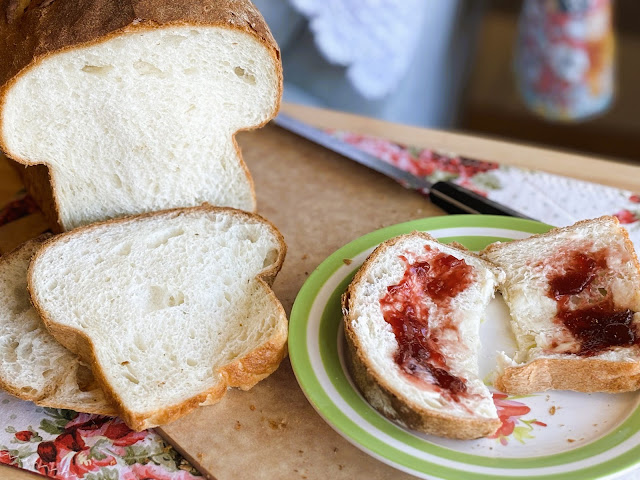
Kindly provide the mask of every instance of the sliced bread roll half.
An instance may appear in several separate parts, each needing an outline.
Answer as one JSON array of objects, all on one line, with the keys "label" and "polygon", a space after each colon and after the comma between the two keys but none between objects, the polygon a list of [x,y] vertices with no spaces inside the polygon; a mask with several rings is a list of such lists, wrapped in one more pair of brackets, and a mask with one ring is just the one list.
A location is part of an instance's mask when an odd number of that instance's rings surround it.
[{"label": "sliced bread roll half", "polygon": [[[25,176],[34,198],[42,200],[44,213],[58,230],[67,230],[96,221],[150,211],[208,203],[255,211],[254,186],[234,138],[236,132],[262,126],[277,113],[282,89],[282,73],[279,50],[258,10],[247,0],[122,0],[3,1],[0,29],[0,146],[9,157],[25,165],[45,165]],[[51,194],[42,194],[42,186],[53,189]]]},{"label": "sliced bread roll half", "polygon": [[286,248],[282,237],[275,227],[259,216],[233,209],[204,206],[159,212],[94,224],[55,237],[46,243],[33,259],[29,272],[29,288],[34,305],[55,338],[90,364],[103,389],[113,398],[120,415],[131,428],[139,430],[171,422],[196,407],[217,402],[230,386],[248,389],[275,370],[286,353],[287,319],[283,308],[270,287],[283,262]]},{"label": "sliced bread roll half", "polygon": [[380,245],[369,257],[360,269],[343,297],[343,312],[350,370],[357,385],[369,403],[385,416],[409,428],[436,435],[462,439],[476,438],[493,433],[500,425],[491,394],[478,375],[479,328],[482,315],[504,273],[496,266],[461,248],[441,244],[427,233],[415,233],[394,238]]},{"label": "sliced bread roll half", "polygon": [[501,373],[496,381],[496,387],[510,394],[524,394],[551,389],[565,389],[586,392],[619,392],[637,390],[640,386],[640,280],[640,266],[628,234],[615,217],[608,216],[580,222],[570,227],[554,229],[547,233],[507,243],[491,244],[483,253],[484,257],[502,267],[506,273],[506,280],[499,288],[509,308],[518,349],[513,359],[503,354],[500,358]]},{"label": "sliced bread roll half", "polygon": [[0,387],[22,399],[32,401],[41,406],[69,409],[82,412],[110,415],[115,415],[115,409],[107,399],[96,382],[89,367],[55,340],[45,328],[40,318],[30,303],[27,287],[27,270],[32,257],[46,237],[45,236],[27,242],[14,251],[0,258],[0,352]]}]

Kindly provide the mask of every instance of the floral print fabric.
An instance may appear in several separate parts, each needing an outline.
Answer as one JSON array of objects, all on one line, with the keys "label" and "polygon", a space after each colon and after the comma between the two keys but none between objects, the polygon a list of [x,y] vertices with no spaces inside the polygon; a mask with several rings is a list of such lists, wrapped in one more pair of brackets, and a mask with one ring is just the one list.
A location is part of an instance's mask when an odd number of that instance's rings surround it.
[{"label": "floral print fabric", "polygon": [[193,480],[200,478],[197,471],[153,430],[138,432],[132,431],[118,418],[87,414],[70,411],[37,407],[32,403],[15,399],[0,390],[0,463],[25,469],[51,478],[69,480]]},{"label": "floral print fabric", "polygon": [[639,193],[538,171],[466,158],[450,153],[444,153],[412,146],[399,145],[381,138],[341,131],[330,131],[333,135],[385,161],[433,182],[444,180],[453,182],[535,219],[554,226],[568,226],[580,220],[594,218],[604,215],[615,215],[627,229],[636,249],[640,250],[640,197]]}]

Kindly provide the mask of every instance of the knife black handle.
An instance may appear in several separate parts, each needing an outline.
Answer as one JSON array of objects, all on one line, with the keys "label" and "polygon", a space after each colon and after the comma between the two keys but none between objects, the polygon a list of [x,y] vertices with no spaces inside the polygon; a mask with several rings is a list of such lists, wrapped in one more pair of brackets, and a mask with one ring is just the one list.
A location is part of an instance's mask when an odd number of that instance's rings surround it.
[{"label": "knife black handle", "polygon": [[497,203],[472,191],[455,184],[448,182],[442,181],[436,183],[430,188],[429,195],[430,200],[448,213],[457,214],[478,214],[501,215],[528,219],[532,219],[503,205]]}]

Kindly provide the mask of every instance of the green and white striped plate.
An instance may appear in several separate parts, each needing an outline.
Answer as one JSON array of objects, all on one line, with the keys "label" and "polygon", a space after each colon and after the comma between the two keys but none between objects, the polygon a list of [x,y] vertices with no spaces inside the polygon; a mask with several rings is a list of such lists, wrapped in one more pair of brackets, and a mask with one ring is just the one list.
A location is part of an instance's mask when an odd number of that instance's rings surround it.
[{"label": "green and white striped plate", "polygon": [[[319,414],[339,433],[358,447],[387,464],[422,478],[465,479],[585,479],[614,477],[640,463],[640,395],[632,393],[614,395],[553,391],[519,398],[498,396],[496,401],[503,423],[500,437],[466,441],[445,439],[408,430],[386,419],[369,406],[352,383],[344,363],[342,321],[340,298],[360,265],[377,245],[392,237],[417,230],[427,231],[444,242],[457,241],[472,250],[478,250],[495,241],[508,241],[547,231],[551,227],[533,221],[493,216],[464,215],[431,218],[395,225],[368,234],[346,245],[327,258],[312,274],[299,292],[291,313],[289,347],[291,360],[296,377],[307,397]],[[482,350],[479,371],[487,379],[496,365],[496,351],[503,350],[510,354],[514,349],[514,341],[508,325],[508,310],[499,296],[490,304],[481,327]]]}]

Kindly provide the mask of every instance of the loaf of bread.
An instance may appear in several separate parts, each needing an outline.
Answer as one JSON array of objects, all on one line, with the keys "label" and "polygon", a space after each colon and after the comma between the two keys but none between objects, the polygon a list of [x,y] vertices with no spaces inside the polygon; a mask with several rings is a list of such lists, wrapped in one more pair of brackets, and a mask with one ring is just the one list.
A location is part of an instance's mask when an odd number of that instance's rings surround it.
[{"label": "loaf of bread", "polygon": [[254,186],[233,136],[239,131],[262,126],[277,113],[282,89],[282,72],[279,50],[258,10],[247,0],[0,0],[0,147],[12,159],[24,165],[39,165],[26,175],[27,185],[56,230],[67,230],[96,221],[132,214],[205,203],[255,211]]},{"label": "loaf of bread", "polygon": [[104,391],[113,399],[119,414],[131,428],[139,430],[170,422],[199,406],[217,402],[229,387],[249,388],[275,370],[286,353],[287,319],[283,308],[269,287],[283,263],[286,248],[282,237],[275,227],[257,215],[233,209],[203,206],[158,212],[93,224],[52,238],[38,251],[31,264],[28,278],[31,297],[47,328],[60,343],[89,363]]},{"label": "loaf of bread", "polygon": [[491,394],[478,375],[479,328],[483,313],[504,273],[498,267],[461,248],[441,244],[426,233],[417,232],[388,240],[375,250],[360,269],[343,297],[344,326],[348,349],[348,364],[355,382],[370,404],[387,417],[407,427],[431,434],[463,439],[475,438],[494,433],[500,424]]},{"label": "loaf of bread", "polygon": [[620,392],[636,390],[640,387],[640,282],[640,266],[628,234],[615,217],[600,217],[522,240],[492,244],[481,255],[500,266],[506,273],[506,279],[499,287],[509,308],[518,349],[513,359],[503,354],[500,358],[500,374],[496,382],[497,389],[512,394],[524,394],[551,389],[566,389],[587,392]]},{"label": "loaf of bread", "polygon": [[46,238],[41,237],[27,242],[14,251],[0,258],[0,344],[0,387],[22,399],[32,401],[41,406],[76,410],[81,412],[114,415],[116,410],[105,397],[102,391],[95,381],[90,368],[77,357],[57,342],[45,328],[40,318],[30,303],[27,287],[27,270],[32,256]]}]

